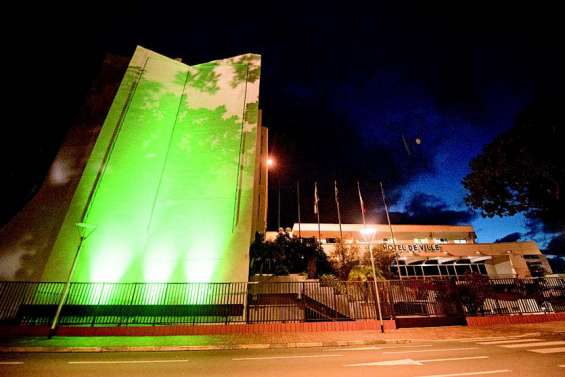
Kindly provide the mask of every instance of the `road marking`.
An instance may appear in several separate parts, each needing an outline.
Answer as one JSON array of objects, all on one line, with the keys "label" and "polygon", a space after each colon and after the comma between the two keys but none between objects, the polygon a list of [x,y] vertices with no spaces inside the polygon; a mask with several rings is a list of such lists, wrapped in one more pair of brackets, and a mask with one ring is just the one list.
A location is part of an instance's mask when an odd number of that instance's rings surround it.
[{"label": "road marking", "polygon": [[[561,353],[565,352],[565,347],[560,347],[558,348],[546,348],[533,350],[529,350],[527,351],[533,352],[545,354],[550,353]],[[565,367],[564,365],[560,365],[560,367]]]},{"label": "road marking", "polygon": [[380,347],[374,346],[347,348],[334,348],[325,350],[323,350],[328,352],[343,351],[355,351],[376,350],[386,349],[407,348],[416,348],[427,347],[431,347],[434,345],[406,345],[404,346]]},{"label": "road marking", "polygon": [[425,365],[422,363],[432,362],[455,361],[462,360],[481,359],[485,359],[489,356],[474,356],[470,357],[450,358],[435,359],[417,360],[408,359],[390,360],[374,362],[353,364],[348,364],[344,367],[351,367],[374,366],[387,366],[410,365]]},{"label": "road marking", "polygon": [[457,339],[453,339],[462,342],[486,341],[493,340],[491,341],[498,340],[508,340],[512,339],[536,336],[540,336],[540,332],[536,332],[532,333],[527,333],[519,335],[501,336],[479,337]]},{"label": "road marking", "polygon": [[500,347],[509,348],[525,348],[529,347],[548,346],[561,345],[565,345],[565,341],[550,341],[546,342],[529,343],[521,344],[503,345]]},{"label": "road marking", "polygon": [[185,359],[180,360],[178,359],[174,359],[172,360],[134,360],[112,361],[69,361],[68,364],[132,364],[153,363],[166,363],[185,362],[189,361]]},{"label": "road marking", "polygon": [[563,365],[558,365],[558,367],[563,368],[565,368],[565,364]]},{"label": "road marking", "polygon": [[353,364],[349,364],[343,365],[346,367],[353,367],[376,366],[388,366],[411,365],[423,365],[423,364],[415,360],[409,359],[402,359],[398,360],[391,360],[375,362],[361,363]]},{"label": "road marking", "polygon": [[504,369],[506,370],[493,370],[487,371],[467,372],[462,373],[446,374],[433,375],[417,376],[418,377],[446,377],[463,376],[482,375],[491,374],[504,373],[508,373],[512,370],[508,370]]},{"label": "road marking", "polygon": [[480,347],[467,347],[465,348],[456,348],[440,349],[420,350],[414,350],[398,351],[394,351],[382,352],[385,354],[394,354],[403,353],[430,352],[438,352],[449,351],[470,350],[477,349]]},{"label": "road marking", "polygon": [[477,344],[486,345],[495,345],[504,344],[521,343],[538,341],[542,341],[544,339],[534,338],[529,338],[525,339],[521,339],[505,340],[496,341],[480,342]]},{"label": "road marking", "polygon": [[364,347],[344,348],[338,348],[323,350],[328,352],[343,351],[356,351],[375,350],[380,350],[384,348],[382,347],[368,346],[369,347]]},{"label": "road marking", "polygon": [[18,361],[7,361],[5,362],[0,362],[0,365],[19,365],[24,364],[24,362]]},{"label": "road marking", "polygon": [[449,358],[436,359],[418,360],[418,361],[423,363],[426,362],[431,362],[450,361],[464,360],[481,359],[485,359],[489,357],[487,356],[469,356],[469,357]]},{"label": "road marking", "polygon": [[345,355],[335,354],[319,354],[317,355],[307,355],[287,356],[283,356],[261,357],[255,357],[239,358],[235,358],[231,359],[234,361],[253,360],[261,360],[282,359],[287,359],[304,358],[337,357],[341,357]]}]

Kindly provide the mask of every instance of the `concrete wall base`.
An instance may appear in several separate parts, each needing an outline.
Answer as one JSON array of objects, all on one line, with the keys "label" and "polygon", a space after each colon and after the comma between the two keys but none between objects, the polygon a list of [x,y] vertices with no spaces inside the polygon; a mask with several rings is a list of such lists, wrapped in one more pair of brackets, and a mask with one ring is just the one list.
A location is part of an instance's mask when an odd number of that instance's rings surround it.
[{"label": "concrete wall base", "polygon": [[[361,320],[357,321],[329,322],[295,323],[249,324],[235,324],[221,325],[217,324],[186,326],[139,326],[117,327],[70,327],[62,326],[58,328],[56,335],[61,336],[156,336],[179,335],[210,335],[233,334],[268,333],[279,332],[309,332],[342,331],[380,330],[380,323],[376,320]],[[45,326],[0,326],[0,332],[5,336],[47,336],[49,327]],[[393,330],[397,328],[394,320],[384,320],[384,330]]]},{"label": "concrete wall base", "polygon": [[476,327],[500,325],[506,325],[528,323],[539,323],[553,321],[565,321],[565,313],[551,313],[545,314],[542,313],[538,314],[497,315],[487,316],[466,317],[468,327]]}]

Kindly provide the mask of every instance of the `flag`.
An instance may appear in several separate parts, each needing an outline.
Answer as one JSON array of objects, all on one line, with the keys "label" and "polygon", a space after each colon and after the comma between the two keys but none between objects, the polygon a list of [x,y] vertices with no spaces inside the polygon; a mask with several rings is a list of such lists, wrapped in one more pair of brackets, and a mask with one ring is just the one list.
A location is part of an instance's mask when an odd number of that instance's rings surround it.
[{"label": "flag", "polygon": [[318,204],[319,200],[317,186],[317,182],[315,182],[314,199],[314,214],[318,214],[319,213]]},{"label": "flag", "polygon": [[339,208],[338,190],[337,183],[338,182],[334,180],[335,194],[335,198],[336,204]]},{"label": "flag", "polygon": [[360,203],[361,209],[362,214],[363,224],[365,224],[365,214],[364,203],[362,198],[362,194],[361,194],[359,181],[357,181],[358,191]]},{"label": "flag", "polygon": [[335,193],[335,197],[337,212],[338,220],[339,224],[340,238],[340,243],[343,239],[342,227],[341,222],[340,207],[339,203],[338,194],[337,182],[338,181],[334,180]]}]

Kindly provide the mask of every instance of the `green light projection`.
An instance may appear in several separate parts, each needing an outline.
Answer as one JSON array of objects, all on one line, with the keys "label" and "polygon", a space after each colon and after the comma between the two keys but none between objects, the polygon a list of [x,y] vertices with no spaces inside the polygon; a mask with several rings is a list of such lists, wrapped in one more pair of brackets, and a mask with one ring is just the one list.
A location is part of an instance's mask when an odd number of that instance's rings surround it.
[{"label": "green light projection", "polygon": [[[77,246],[77,236],[72,224],[79,222],[95,225],[96,229],[82,244],[72,281],[89,282],[185,282],[246,281],[252,215],[257,117],[259,82],[260,56],[250,54],[191,67],[138,47],[89,160],[46,269],[44,281],[63,274],[59,265],[67,266]],[[152,300],[158,300],[163,291],[149,292]]]}]

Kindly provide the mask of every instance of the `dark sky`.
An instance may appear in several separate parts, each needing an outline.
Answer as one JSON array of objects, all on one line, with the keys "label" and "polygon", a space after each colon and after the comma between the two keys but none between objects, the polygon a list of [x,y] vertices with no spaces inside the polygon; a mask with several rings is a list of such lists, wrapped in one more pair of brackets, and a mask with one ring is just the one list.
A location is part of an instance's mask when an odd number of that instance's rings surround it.
[{"label": "dark sky", "polygon": [[68,127],[77,114],[105,52],[130,56],[138,44],[191,65],[253,51],[262,55],[261,107],[264,112],[264,125],[270,129],[270,146],[277,165],[271,176],[269,228],[276,228],[278,187],[280,181],[282,226],[290,226],[296,219],[296,180],[301,180],[304,221],[314,221],[312,210],[313,181],[318,181],[322,222],[337,221],[332,182],[338,180],[344,222],[360,222],[355,183],[359,179],[372,221],[383,221],[378,181],[384,184],[396,221],[419,223],[473,223],[481,241],[494,241],[514,232],[526,232],[523,217],[487,220],[475,216],[464,206],[461,179],[468,171],[468,162],[496,135],[512,126],[517,113],[539,98],[563,97],[565,61],[561,13],[548,7],[521,7],[512,2],[495,6],[475,1],[443,3],[389,1],[369,6],[347,1],[331,7],[328,2],[303,2],[297,6],[287,2],[238,3],[227,6],[211,2],[186,2],[185,6],[163,2],[115,4],[86,1],[77,9],[37,9],[6,34],[12,37],[6,46],[4,75],[15,102],[5,110],[10,116],[2,142],[4,172],[8,175],[2,198],[5,214],[18,206],[41,180]]}]

